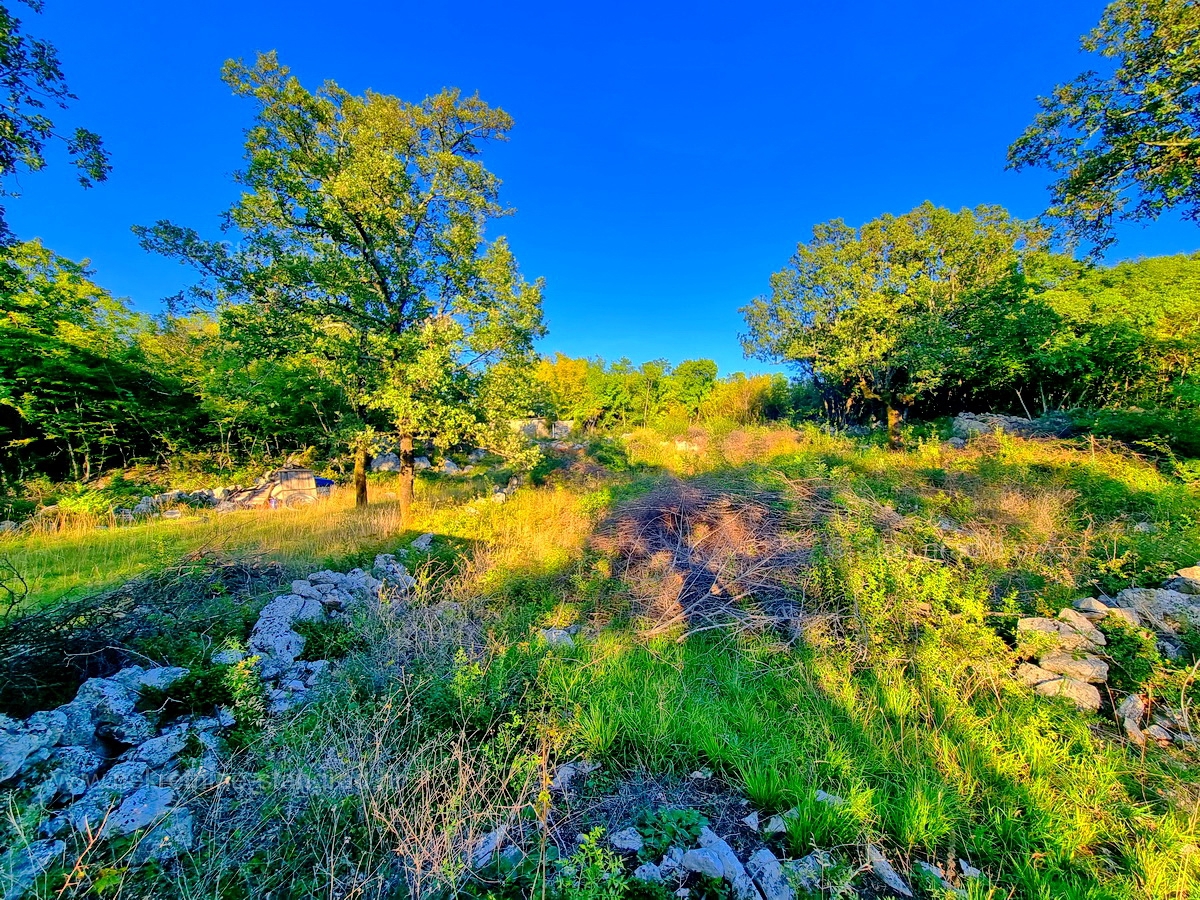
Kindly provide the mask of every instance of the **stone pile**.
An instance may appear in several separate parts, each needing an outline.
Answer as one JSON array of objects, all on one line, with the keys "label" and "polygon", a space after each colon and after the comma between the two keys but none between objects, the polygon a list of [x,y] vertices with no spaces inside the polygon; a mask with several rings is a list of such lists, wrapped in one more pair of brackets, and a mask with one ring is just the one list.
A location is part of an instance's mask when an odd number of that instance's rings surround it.
[{"label": "stone pile", "polygon": [[[734,900],[796,900],[796,890],[819,896],[824,886],[825,873],[834,868],[834,857],[827,851],[817,850],[800,859],[779,859],[768,846],[758,846],[743,862],[731,844],[707,826],[701,829],[694,848],[670,847],[660,861],[643,863],[634,870],[634,878],[649,882],[677,886],[672,895],[685,900],[691,892],[685,887],[679,887],[692,874],[725,881]],[[905,897],[913,897],[913,892],[905,880],[888,861],[880,849],[872,845],[866,848],[867,867],[878,881],[895,893]],[[624,855],[637,854],[644,848],[644,840],[635,828],[627,828],[612,834],[608,841],[615,851]],[[953,886],[948,878],[956,876],[928,863],[918,862],[917,865],[926,876],[935,877],[945,890],[966,894],[963,890]],[[963,862],[962,878],[980,877],[983,873]]]},{"label": "stone pile", "polygon": [[[796,808],[767,818],[754,811],[741,820],[748,832],[737,843],[743,847],[741,856],[731,843],[706,825],[700,829],[694,845],[671,845],[660,858],[645,859],[646,838],[635,826],[613,830],[606,839],[614,852],[625,857],[635,879],[659,885],[678,900],[710,895],[684,886],[693,875],[724,881],[733,900],[796,900],[798,896],[822,896],[830,886],[826,875],[836,868],[833,854],[819,849],[800,859],[781,859],[765,844],[786,830],[785,822],[802,814]],[[482,869],[500,860],[512,863],[521,859],[521,829],[503,825],[477,839],[467,855],[475,870]],[[943,891],[965,896],[969,880],[983,877],[983,873],[963,859],[945,868],[929,862],[915,861],[914,872],[923,880],[935,882]],[[864,871],[869,871],[883,888],[904,897],[914,897],[914,891],[877,846],[866,847]],[[584,759],[558,765],[550,786],[551,793],[567,792],[578,779],[599,767]],[[817,801],[836,806],[845,803],[841,797],[817,790]],[[877,888],[871,895],[883,893]]]},{"label": "stone pile", "polygon": [[[36,712],[21,722],[0,714],[0,787],[21,789],[41,812],[40,839],[0,856],[0,871],[7,871],[12,884],[4,898],[19,898],[45,869],[63,857],[71,832],[105,839],[143,832],[130,859],[131,865],[170,860],[194,845],[193,815],[181,798],[183,786],[208,783],[220,768],[221,731],[237,724],[231,711],[219,707],[213,716],[189,715],[160,725],[138,708],[146,691],[164,692],[189,674],[186,668],[131,666],[107,678],[92,678],[81,685],[72,701],[53,710]],[[276,597],[263,608],[248,642],[250,654],[239,650],[218,650],[210,660],[217,665],[235,665],[253,655],[268,696],[268,713],[280,714],[308,700],[315,685],[331,664],[328,660],[301,661],[306,639],[293,628],[300,622],[345,620],[354,605],[368,599],[392,599],[409,593],[417,582],[393,554],[379,554],[370,573],[357,569],[344,573],[321,571],[292,582],[290,592]]]},{"label": "stone pile", "polygon": [[[1159,651],[1169,658],[1178,658],[1183,654],[1182,630],[1200,628],[1200,565],[1179,570],[1159,588],[1128,588],[1111,597],[1077,599],[1070,608],[1061,610],[1057,619],[1025,618],[1018,622],[1019,647],[1028,648],[1038,664],[1020,663],[1015,674],[1042,695],[1067,697],[1082,709],[1094,711],[1101,707],[1101,694],[1095,685],[1104,685],[1108,678],[1108,663],[1102,658],[1107,642],[1095,623],[1118,620],[1129,626],[1153,631]],[[1130,695],[1114,702],[1116,719],[1130,739],[1141,746],[1148,738],[1161,743],[1194,744],[1186,713],[1161,705],[1151,712],[1142,696]]]},{"label": "stone pile", "polygon": [[[130,859],[133,865],[170,859],[193,844],[193,814],[181,803],[177,786],[185,775],[194,779],[216,770],[220,729],[235,724],[226,710],[213,717],[187,717],[159,730],[137,707],[144,691],[166,689],[189,673],[186,668],[130,666],[107,678],[92,678],[83,684],[72,701],[53,710],[37,712],[22,722],[0,715],[0,783],[26,792],[30,803],[41,810],[40,839],[22,847],[12,848],[0,864],[16,882],[7,897],[19,897],[40,873],[64,853],[70,832],[110,839],[146,829]],[[197,753],[185,764],[180,758],[189,747]]]},{"label": "stone pile", "polygon": [[[305,647],[305,639],[295,628],[299,623],[345,621],[351,608],[362,600],[401,596],[411,591],[417,582],[393,554],[376,555],[372,574],[356,568],[345,574],[324,570],[291,582],[291,593],[277,596],[264,607],[251,633],[248,645],[250,653],[259,658],[258,668],[267,690],[270,713],[279,714],[306,702],[314,686],[329,664],[327,660],[299,661]],[[239,661],[227,655],[222,660]]]},{"label": "stone pile", "polygon": [[143,496],[133,508],[116,508],[113,515],[120,519],[132,519],[152,517],[172,508],[184,505],[199,508],[212,508],[217,506],[227,493],[226,489],[202,489],[192,492],[174,490],[151,496]]},{"label": "stone pile", "polygon": [[1037,419],[986,413],[981,414],[969,413],[961,413],[953,419],[952,428],[955,435],[960,438],[968,438],[981,435],[989,435],[999,431],[1003,433],[1024,437],[1039,436],[1064,436],[1070,433],[1071,427],[1070,421],[1064,417],[1052,415]]}]

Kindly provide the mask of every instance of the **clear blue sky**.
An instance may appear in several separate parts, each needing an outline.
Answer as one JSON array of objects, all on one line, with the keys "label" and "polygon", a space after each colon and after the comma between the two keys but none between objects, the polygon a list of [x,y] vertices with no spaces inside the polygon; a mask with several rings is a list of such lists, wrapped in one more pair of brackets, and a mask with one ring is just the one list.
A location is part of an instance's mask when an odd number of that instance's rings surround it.
[{"label": "clear blue sky", "polygon": [[[518,214],[494,226],[509,237],[527,276],[546,276],[547,351],[632,359],[712,357],[724,371],[764,368],[740,357],[738,306],[759,293],[814,223],[840,216],[855,225],[885,212],[902,213],[926,199],[952,208],[990,202],[1031,217],[1045,205],[1044,176],[1004,171],[1005,150],[1036,112],[1035,98],[1086,67],[1077,39],[1100,18],[1100,0],[1013,0],[1009,2],[699,3],[345,2],[173,2],[48,0],[42,16],[14,3],[27,31],[55,42],[78,102],[62,122],[86,124],[103,135],[115,165],[109,182],[85,193],[57,157],[45,172],[21,178],[22,198],[8,202],[10,220],[20,237],[40,237],[65,256],[90,259],[102,284],[148,311],[189,282],[187,269],[141,252],[128,228],[166,218],[210,232],[235,193],[228,174],[238,168],[251,106],[232,97],[218,75],[224,59],[273,49],[310,88],[329,78],[356,93],[368,88],[415,100],[446,86],[458,86],[510,111],[517,123],[511,141],[486,156]],[[1197,250],[1200,228],[1174,221],[1123,230],[1113,258]]]}]

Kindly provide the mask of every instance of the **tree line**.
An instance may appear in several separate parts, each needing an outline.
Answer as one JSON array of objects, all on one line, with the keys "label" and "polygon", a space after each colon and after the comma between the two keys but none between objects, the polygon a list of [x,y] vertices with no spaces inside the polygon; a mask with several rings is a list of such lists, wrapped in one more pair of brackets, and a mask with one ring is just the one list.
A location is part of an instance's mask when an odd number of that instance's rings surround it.
[{"label": "tree line", "polygon": [[[1037,118],[1009,149],[1011,168],[1047,167],[1056,177],[1047,214],[1027,222],[994,205],[954,211],[928,204],[855,227],[837,219],[817,226],[760,296],[744,307],[746,355],[793,366],[793,375],[719,376],[712,360],[629,362],[537,356],[534,343],[544,335],[541,280],[526,280],[507,242],[488,230],[510,212],[483,158],[487,146],[506,139],[513,123],[503,110],[449,88],[415,103],[371,91],[354,96],[334,83],[307,89],[271,54],[225,64],[222,78],[252,108],[236,202],[217,216],[217,230],[164,221],[134,228],[144,249],[188,264],[196,281],[159,316],[140,315],[95,283],[85,264],[63,258],[36,241],[21,241],[0,221],[0,479],[7,494],[31,476],[86,481],[115,466],[194,454],[219,471],[304,448],[351,462],[358,501],[365,504],[367,459],[385,435],[399,441],[402,513],[411,510],[416,446],[484,446],[520,460],[524,451],[508,419],[535,413],[603,429],[722,419],[751,422],[821,415],[839,424],[884,418],[894,440],[904,418],[993,408],[1033,416],[1053,410],[1133,411],[1144,418],[1124,421],[1128,437],[1191,430],[1200,455],[1197,376],[1200,257],[1179,255],[1101,266],[1095,254],[1112,243],[1115,221],[1149,221],[1169,210],[1200,216],[1200,92],[1200,8],[1191,0],[1115,0],[1082,46],[1103,64],[1042,98]],[[84,187],[105,181],[111,164],[99,136],[85,128],[61,129],[53,121],[72,99],[51,44],[26,35],[19,20],[0,2],[0,67],[7,101],[0,105],[0,181],[10,197],[15,175],[44,168],[47,143],[61,139]]]}]

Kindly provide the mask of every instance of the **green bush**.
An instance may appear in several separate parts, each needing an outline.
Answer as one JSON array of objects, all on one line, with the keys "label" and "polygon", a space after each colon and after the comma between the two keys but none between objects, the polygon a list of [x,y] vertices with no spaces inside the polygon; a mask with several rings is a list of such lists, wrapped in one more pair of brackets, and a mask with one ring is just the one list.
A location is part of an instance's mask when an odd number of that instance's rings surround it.
[{"label": "green bush", "polygon": [[596,828],[586,835],[578,849],[569,857],[559,861],[554,888],[558,900],[621,900],[628,884],[621,858],[599,843],[605,831],[601,828]]},{"label": "green bush", "polygon": [[1108,437],[1144,451],[1160,452],[1164,449],[1185,457],[1200,457],[1200,415],[1196,408],[1175,409],[1165,408],[1148,409],[1081,411],[1071,414],[1074,427],[1086,430],[1099,437]]},{"label": "green bush", "polygon": [[304,638],[305,644],[299,659],[305,661],[341,659],[366,647],[366,641],[360,634],[356,633],[348,622],[332,620],[300,621],[293,626],[294,630]]},{"label": "green bush", "polygon": [[1136,692],[1151,678],[1162,663],[1153,635],[1114,617],[1107,617],[1098,623],[1098,627],[1107,639],[1106,651],[1111,663],[1108,685],[1114,690],[1124,692]]},{"label": "green bush", "polygon": [[656,811],[645,810],[635,820],[635,827],[643,839],[643,846],[639,855],[645,861],[658,862],[672,845],[689,847],[695,844],[703,827],[708,824],[708,820],[698,811],[691,809],[664,809]]}]

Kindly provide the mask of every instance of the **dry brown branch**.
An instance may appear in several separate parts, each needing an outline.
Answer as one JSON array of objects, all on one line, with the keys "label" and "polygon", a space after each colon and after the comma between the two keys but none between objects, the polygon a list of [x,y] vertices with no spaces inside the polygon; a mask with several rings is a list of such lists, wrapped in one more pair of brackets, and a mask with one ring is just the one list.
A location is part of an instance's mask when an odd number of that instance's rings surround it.
[{"label": "dry brown branch", "polygon": [[784,504],[783,497],[759,490],[749,492],[713,484],[670,480],[644,496],[622,505],[597,533],[592,545],[621,561],[620,573],[643,604],[646,623],[642,633],[648,637],[685,625],[688,634],[713,629],[754,630],[793,616],[804,603],[809,557],[815,537],[813,526],[828,513],[828,507],[811,485],[798,481],[785,483],[794,503]]}]

